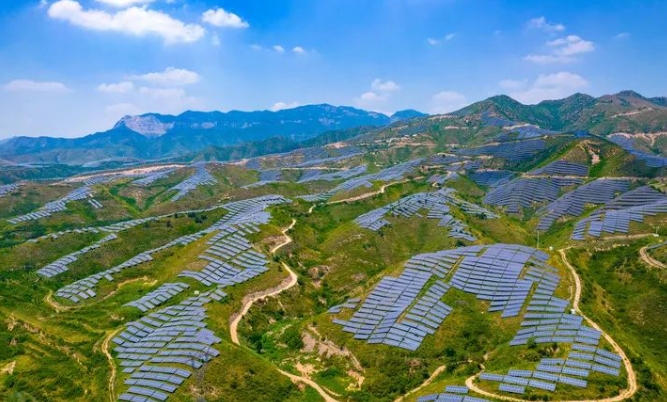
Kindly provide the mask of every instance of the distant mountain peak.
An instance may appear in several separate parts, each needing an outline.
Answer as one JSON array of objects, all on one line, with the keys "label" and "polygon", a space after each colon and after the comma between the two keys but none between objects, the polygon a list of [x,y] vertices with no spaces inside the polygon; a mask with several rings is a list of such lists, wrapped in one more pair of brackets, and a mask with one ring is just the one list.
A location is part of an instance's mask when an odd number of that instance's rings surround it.
[{"label": "distant mountain peak", "polygon": [[423,113],[419,111],[412,109],[408,109],[404,110],[401,110],[396,112],[392,115],[390,117],[391,121],[393,122],[414,118],[416,118],[428,116],[428,114]]},{"label": "distant mountain peak", "polygon": [[645,99],[645,97],[638,93],[632,90],[623,90],[616,94],[615,95],[615,96],[620,97],[625,97],[634,98]]},{"label": "distant mountain peak", "polygon": [[172,123],[165,123],[159,120],[158,117],[152,114],[145,114],[147,115],[134,116],[126,115],[114,126],[114,129],[125,127],[135,132],[147,137],[152,138],[161,136],[167,133],[175,125]]}]

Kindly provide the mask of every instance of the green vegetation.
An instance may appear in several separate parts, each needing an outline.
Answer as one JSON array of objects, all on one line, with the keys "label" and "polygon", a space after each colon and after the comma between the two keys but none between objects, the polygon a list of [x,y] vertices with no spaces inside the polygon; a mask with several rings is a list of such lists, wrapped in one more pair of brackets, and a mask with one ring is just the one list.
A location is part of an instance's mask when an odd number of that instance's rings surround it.
[{"label": "green vegetation", "polygon": [[[422,385],[437,369],[439,374],[423,389],[405,399],[411,401],[424,394],[442,391],[444,385],[459,384],[482,370],[501,373],[510,368],[531,368],[543,357],[565,357],[569,351],[567,344],[536,344],[511,348],[508,343],[520,327],[521,317],[502,319],[499,313],[488,313],[489,303],[453,288],[442,299],[454,309],[441,327],[414,352],[359,341],[331,321],[335,318],[349,319],[350,309],[333,316],[326,310],[353,297],[364,298],[385,275],[398,276],[413,255],[479,244],[509,243],[535,246],[539,204],[523,210],[521,216],[508,216],[497,209],[498,219],[469,215],[453,205],[450,212],[478,239],[473,242],[453,239],[435,218],[388,216],[389,224],[376,232],[358,227],[354,218],[417,192],[436,191],[427,178],[445,169],[423,164],[407,177],[335,194],[329,201],[312,204],[295,198],[300,195],[328,192],[342,181],[297,183],[304,170],[290,167],[282,171],[285,182],[246,188],[259,179],[259,172],[236,165],[207,164],[218,184],[197,187],[180,200],[171,203],[172,187],[193,174],[194,167],[184,167],[145,187],[134,186],[130,177],[94,186],[95,197],[105,208],[93,209],[86,201],[68,203],[68,211],[17,225],[0,222],[0,321],[0,400],[107,400],[111,366],[104,352],[106,338],[143,314],[125,305],[168,282],[183,281],[191,287],[164,304],[173,305],[196,293],[212,289],[191,278],[177,277],[184,270],[201,270],[206,263],[197,257],[207,248],[212,233],[185,246],[178,246],[153,254],[153,260],[122,271],[97,285],[95,297],[76,305],[52,295],[60,288],[178,238],[208,228],[229,212],[221,208],[201,213],[177,214],[118,233],[118,238],[72,261],[67,272],[50,280],[36,276],[36,269],[103,238],[106,233],[74,232],[29,243],[25,240],[60,231],[213,206],[268,194],[282,194],[295,202],[271,207],[271,221],[248,239],[270,260],[269,271],[244,283],[224,288],[227,298],[207,305],[206,326],[223,340],[214,347],[221,352],[177,389],[172,400],[277,401],[321,401],[321,396],[311,387],[293,384],[281,371],[311,379],[341,401],[391,401]],[[666,272],[647,266],[638,257],[638,250],[649,242],[646,237],[603,237],[597,241],[573,242],[569,238],[577,218],[565,218],[539,239],[562,278],[555,295],[570,300],[575,284],[555,250],[572,246],[567,255],[583,280],[582,310],[611,334],[631,357],[640,385],[635,401],[659,401],[667,397],[667,293]],[[361,147],[364,154],[325,165],[326,169],[346,168],[366,164],[371,174],[394,164],[496,139],[502,129],[483,125],[475,108],[458,115],[431,120],[423,118],[396,123],[384,129],[364,129],[330,132],[306,143],[314,147],[340,141]],[[483,168],[510,169],[522,174],[557,160],[587,164],[590,177],[639,176],[633,187],[654,181],[656,174],[619,147],[599,137],[546,136],[546,149],[533,157],[514,163],[497,158],[479,158]],[[615,396],[626,386],[627,372],[617,378],[593,373],[587,389],[559,386],[557,394],[530,390],[525,397],[532,400],[582,400]],[[0,200],[1,218],[28,212],[71,191],[72,185],[29,184]],[[297,146],[289,141],[274,139],[252,144],[204,151],[195,157],[199,160],[246,157]],[[238,325],[241,346],[233,344],[230,321],[252,294],[275,288],[289,277],[283,262],[297,273],[298,284],[277,296],[256,302]],[[455,189],[460,199],[480,205],[487,191],[463,175],[443,185]],[[304,152],[270,156],[257,161],[264,168],[278,168],[304,162]],[[495,99],[508,118],[526,117],[528,111],[504,98]],[[631,225],[631,235],[648,233],[665,218],[661,215]],[[549,103],[540,107],[538,117],[546,119],[563,113],[566,106]],[[294,219],[297,223],[287,234],[294,240],[272,255],[269,250],[284,241],[282,232]],[[123,393],[127,374],[118,371],[113,386]],[[667,263],[667,247],[651,251],[652,257]],[[497,393],[497,385],[477,380],[476,386]],[[584,97],[573,97],[573,105],[591,101]],[[119,368],[119,358],[111,351],[113,367]],[[336,157],[338,147],[330,146],[326,152]],[[594,211],[593,206],[585,206],[584,217]]]}]

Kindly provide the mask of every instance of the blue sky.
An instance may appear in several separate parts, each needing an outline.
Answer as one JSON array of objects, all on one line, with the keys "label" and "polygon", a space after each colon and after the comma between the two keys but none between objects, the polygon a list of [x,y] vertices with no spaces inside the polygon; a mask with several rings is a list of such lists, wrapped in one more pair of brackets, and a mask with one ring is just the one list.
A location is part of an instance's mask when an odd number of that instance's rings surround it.
[{"label": "blue sky", "polygon": [[348,105],[389,113],[409,107],[431,113],[445,113],[496,94],[506,93],[527,104],[581,92],[598,95],[632,89],[648,96],[667,95],[667,33],[664,29],[666,1],[584,1],[362,0],[17,0],[0,4],[0,139],[17,135],[73,137],[108,129],[123,115],[153,112],[177,114],[186,110],[243,110],[276,109],[314,103]]}]

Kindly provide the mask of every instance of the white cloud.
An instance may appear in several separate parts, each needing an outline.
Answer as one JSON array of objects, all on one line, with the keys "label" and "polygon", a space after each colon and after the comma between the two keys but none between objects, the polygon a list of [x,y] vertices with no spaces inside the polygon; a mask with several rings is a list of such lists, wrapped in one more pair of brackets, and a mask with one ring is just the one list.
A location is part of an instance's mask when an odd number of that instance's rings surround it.
[{"label": "white cloud", "polygon": [[145,7],[132,7],[113,13],[95,9],[84,10],[79,2],[72,0],[59,0],[51,5],[48,10],[48,15],[52,18],[67,21],[73,25],[92,30],[101,31],[119,32],[124,34],[137,36],[156,35],[162,38],[167,43],[185,43],[194,42],[202,38],[205,34],[205,29],[197,24],[188,24],[173,18],[169,15],[160,11],[151,10]]},{"label": "white cloud", "polygon": [[372,91],[368,91],[361,94],[359,97],[355,98],[354,103],[359,107],[376,111],[389,99],[389,95],[386,93],[377,93]]},{"label": "white cloud", "polygon": [[9,91],[22,92],[28,91],[37,92],[58,92],[62,93],[66,92],[70,92],[70,90],[67,86],[62,83],[58,82],[40,82],[32,80],[24,79],[18,79],[10,82],[3,86],[5,90]]},{"label": "white cloud", "polygon": [[379,107],[387,102],[390,98],[392,93],[400,89],[400,86],[391,80],[384,81],[379,78],[375,78],[371,83],[371,91],[364,92],[359,97],[355,98],[354,103],[360,107],[372,110],[379,111]]},{"label": "white cloud", "polygon": [[568,36],[547,42],[546,45],[552,50],[546,54],[528,55],[524,57],[525,60],[539,64],[548,64],[559,63],[563,64],[577,61],[576,56],[595,51],[595,46],[593,42],[585,40],[576,35],[568,35]]},{"label": "white cloud", "polygon": [[544,16],[539,17],[528,20],[527,27],[531,29],[539,29],[550,33],[561,32],[565,30],[565,26],[561,24],[557,23],[552,23],[548,22]]},{"label": "white cloud", "polygon": [[292,51],[297,54],[305,54],[306,52],[304,48],[300,46],[297,46],[293,48]]},{"label": "white cloud", "polygon": [[395,82],[390,80],[384,81],[378,78],[376,78],[376,79],[372,81],[371,86],[372,89],[376,91],[383,92],[393,92],[398,90],[401,88]]},{"label": "white cloud", "polygon": [[47,0],[40,0],[38,5],[37,8],[42,9],[46,8],[49,4]]},{"label": "white cloud", "polygon": [[135,80],[139,80],[159,85],[168,86],[180,86],[194,84],[200,81],[200,77],[198,73],[184,69],[169,67],[163,72],[152,72],[140,75],[130,76],[129,79]]},{"label": "white cloud", "polygon": [[202,21],[218,27],[230,28],[237,29],[241,29],[248,28],[249,24],[243,20],[237,15],[233,13],[227,11],[221,8],[214,9],[216,10],[210,9],[206,11],[202,14]]},{"label": "white cloud", "polygon": [[278,45],[274,45],[273,48],[276,52],[281,53],[283,53],[285,50],[282,46]]},{"label": "white cloud", "polygon": [[499,86],[503,89],[509,91],[513,91],[523,89],[528,84],[528,80],[527,79],[521,80],[506,79],[500,81]]},{"label": "white cloud", "polygon": [[630,34],[627,32],[620,32],[614,36],[614,39],[618,40],[622,40],[630,38]]},{"label": "white cloud", "polygon": [[441,38],[427,38],[427,43],[434,46],[450,41],[457,36],[457,33],[450,33]]},{"label": "white cloud", "polygon": [[128,80],[123,82],[107,84],[105,83],[99,85],[97,88],[98,91],[105,93],[123,94],[131,92],[134,90],[134,84]]},{"label": "white cloud", "polygon": [[263,47],[258,44],[254,44],[250,45],[250,47],[252,50],[259,51],[263,50]]},{"label": "white cloud", "polygon": [[148,112],[171,113],[181,113],[186,110],[201,109],[203,104],[202,99],[188,95],[186,91],[181,88],[159,88],[141,87],[138,91],[139,99],[142,103],[142,111]]},{"label": "white cloud", "polygon": [[466,106],[468,103],[466,96],[460,93],[453,91],[442,91],[432,96],[431,103],[430,112],[434,114],[443,114],[458,110]]},{"label": "white cloud", "polygon": [[562,56],[571,56],[591,52],[595,49],[593,42],[584,40],[580,37],[576,35],[569,35],[566,37],[547,42],[547,45],[555,48],[554,54]]},{"label": "white cloud", "polygon": [[137,4],[148,4],[153,2],[155,0],[94,0],[97,2],[107,5],[119,8],[124,8]]},{"label": "white cloud", "polygon": [[299,106],[300,105],[296,102],[290,102],[286,103],[281,101],[282,102],[277,102],[272,106],[270,110],[274,111],[278,111],[286,109],[291,109]]},{"label": "white cloud", "polygon": [[[503,80],[500,84],[501,88],[509,90],[509,96],[523,103],[534,104],[547,99],[559,99],[570,95],[584,88],[588,87],[588,81],[581,76],[570,72],[560,72],[551,74],[540,74],[535,81],[531,83],[527,80],[518,81],[512,80]],[[511,82],[516,85],[511,89],[506,85]]]},{"label": "white cloud", "polygon": [[137,115],[141,113],[141,109],[133,103],[121,103],[117,104],[107,105],[104,110],[106,114],[112,118],[117,119],[127,115]]}]

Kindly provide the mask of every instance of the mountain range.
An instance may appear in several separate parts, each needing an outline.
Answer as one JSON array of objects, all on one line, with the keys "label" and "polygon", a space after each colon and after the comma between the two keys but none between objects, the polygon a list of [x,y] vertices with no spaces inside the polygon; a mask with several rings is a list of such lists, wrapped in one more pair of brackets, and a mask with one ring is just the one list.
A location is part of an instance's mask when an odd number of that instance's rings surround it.
[{"label": "mountain range", "polygon": [[211,112],[188,111],[176,116],[150,113],[138,116],[125,116],[109,130],[79,138],[25,137],[15,137],[0,143],[0,159],[17,163],[51,163],[80,164],[118,160],[158,160],[182,155],[214,146],[228,146],[275,137],[280,137],[293,141],[303,141],[325,132],[367,126],[379,127],[406,118],[414,118],[425,114],[412,110],[401,111],[391,116],[349,107],[337,107],[326,104],[310,105],[279,111],[256,111],[252,112],[232,111],[225,113],[217,111]]},{"label": "mountain range", "polygon": [[[290,148],[287,144],[295,144],[309,140],[325,133],[341,131],[341,135],[329,135],[328,138],[349,138],[350,130],[365,127],[381,131],[384,136],[404,135],[408,126],[412,133],[452,126],[452,121],[467,128],[458,142],[473,142],[477,132],[494,125],[508,126],[526,124],[535,125],[541,129],[563,132],[586,131],[603,136],[616,133],[637,134],[638,148],[651,148],[653,152],[664,152],[667,148],[667,141],[653,139],[640,136],[649,133],[660,135],[667,132],[667,97],[647,98],[633,91],[623,91],[616,94],[597,97],[578,93],[563,99],[544,101],[535,105],[525,105],[505,95],[495,96],[470,105],[439,119],[414,110],[403,110],[390,116],[349,107],[324,104],[310,105],[278,111],[231,112],[204,112],[188,111],[177,116],[150,113],[138,116],[125,116],[110,130],[72,139],[45,137],[16,137],[0,142],[0,160],[6,163],[34,163],[82,165],[114,161],[155,161],[177,158],[183,159],[198,153],[221,154],[215,148],[244,147],[248,144],[281,138],[280,146],[267,147],[265,151]],[[392,128],[401,125],[403,130]],[[225,150],[224,155],[234,154]]]}]

